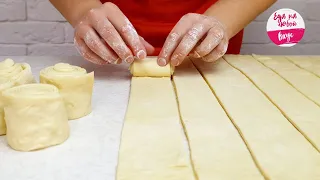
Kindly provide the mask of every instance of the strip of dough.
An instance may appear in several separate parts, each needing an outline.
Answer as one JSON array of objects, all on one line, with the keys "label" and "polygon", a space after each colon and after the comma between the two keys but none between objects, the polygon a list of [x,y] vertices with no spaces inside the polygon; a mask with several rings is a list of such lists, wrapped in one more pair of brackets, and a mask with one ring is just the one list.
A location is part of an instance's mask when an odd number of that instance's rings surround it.
[{"label": "strip of dough", "polygon": [[131,74],[135,77],[171,77],[171,76],[174,72],[174,66],[172,66],[169,64],[165,65],[167,66],[162,67],[158,65],[155,57],[148,57],[142,60],[137,59],[131,64],[130,69]]},{"label": "strip of dough", "polygon": [[320,58],[316,57],[298,56],[287,56],[287,60],[288,58],[291,62],[304,69],[315,74],[316,76],[320,77]]},{"label": "strip of dough", "polygon": [[[125,119],[122,135],[117,172],[117,180],[195,180],[194,176],[182,127],[179,116],[174,90],[170,78],[133,77],[131,83],[131,88],[130,97]],[[158,68],[156,64],[156,67],[150,67],[151,69]]]},{"label": "strip of dough", "polygon": [[295,129],[281,113],[242,73],[231,67],[224,59],[220,59],[214,63],[204,63],[199,60],[194,61],[208,83],[217,96],[231,118],[239,128],[243,136],[254,155],[258,163],[269,179],[289,180],[316,179],[320,179],[320,155],[312,145]]},{"label": "strip of dough", "polygon": [[254,82],[259,88],[262,91],[272,100],[287,117],[294,126],[302,132],[308,139],[317,149],[320,153],[320,123],[319,119],[320,115],[320,108],[315,104],[304,96],[290,85],[283,79],[271,70],[263,65],[257,61],[251,56],[244,56],[238,55],[236,56],[230,55],[223,56],[230,64],[238,69]]},{"label": "strip of dough", "polygon": [[226,180],[245,179],[264,179],[255,164],[246,146],[238,132],[211,91],[202,77],[189,59],[186,59],[176,70],[173,78],[176,89],[182,119],[187,133],[191,151],[192,160],[194,164],[199,180],[203,180],[222,179]]},{"label": "strip of dough", "polygon": [[5,118],[7,126],[7,140],[9,145],[14,149],[20,151],[30,151],[44,148],[62,143],[69,137],[69,128],[67,114],[63,100],[57,88],[53,85],[39,84],[28,84],[26,85],[17,86],[6,90],[2,92],[4,103]]},{"label": "strip of dough", "polygon": [[36,82],[34,77],[33,77],[30,65],[26,63],[16,63],[11,59],[5,59],[4,61],[0,62],[0,77],[3,78],[10,80],[14,80],[17,86],[18,85],[34,83]]},{"label": "strip of dough", "polygon": [[46,68],[40,71],[40,82],[42,83],[55,85],[59,90],[63,97],[67,108],[69,120],[76,119],[83,117],[91,113],[92,109],[91,100],[92,102],[92,96],[94,81],[94,72],[89,73],[83,68],[64,63],[58,63],[58,64]]},{"label": "strip of dough", "polygon": [[286,80],[291,84],[298,90],[311,100],[315,102],[316,104],[320,106],[320,78],[319,78],[315,75],[305,70],[300,68],[294,64],[289,61],[286,57],[278,56],[260,56],[256,55],[253,57],[262,63],[267,67],[268,67],[278,74]]},{"label": "strip of dough", "polygon": [[3,91],[10,88],[14,86],[15,84],[14,82],[2,77],[0,77],[0,135],[2,135],[6,134],[6,125],[4,117],[4,101],[2,95],[2,91]]}]

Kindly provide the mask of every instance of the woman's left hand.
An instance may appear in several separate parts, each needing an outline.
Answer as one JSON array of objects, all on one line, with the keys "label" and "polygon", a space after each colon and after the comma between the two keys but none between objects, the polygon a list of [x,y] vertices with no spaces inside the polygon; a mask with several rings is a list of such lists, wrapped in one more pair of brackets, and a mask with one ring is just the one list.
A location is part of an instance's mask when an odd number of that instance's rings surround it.
[{"label": "woman's left hand", "polygon": [[158,57],[158,63],[160,66],[164,66],[170,62],[173,66],[178,66],[189,54],[194,57],[203,59],[204,61],[211,62],[216,60],[223,56],[227,52],[229,38],[227,37],[226,30],[224,26],[220,21],[213,17],[200,14],[195,14],[191,13],[182,17],[173,29],[167,38],[161,51]]}]

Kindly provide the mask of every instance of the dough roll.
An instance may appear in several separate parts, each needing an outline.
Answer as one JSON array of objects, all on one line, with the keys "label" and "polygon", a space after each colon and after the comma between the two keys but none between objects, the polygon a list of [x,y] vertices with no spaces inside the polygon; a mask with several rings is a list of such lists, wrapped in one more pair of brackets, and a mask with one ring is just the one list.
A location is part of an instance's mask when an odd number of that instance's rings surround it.
[{"label": "dough roll", "polygon": [[63,143],[69,136],[69,129],[67,112],[63,100],[58,90],[55,86],[46,84],[27,84],[25,85],[17,86],[3,91],[2,96],[3,96],[5,117],[7,128],[7,143],[14,149],[20,151],[29,151],[46,148],[47,147]]},{"label": "dough roll", "polygon": [[156,57],[148,57],[145,59],[141,60],[137,59],[131,64],[130,69],[131,74],[135,77],[171,77],[172,74],[173,76],[174,70],[174,66],[172,66],[169,64],[163,67],[159,66],[157,63]]},{"label": "dough roll", "polygon": [[0,62],[0,77],[6,79],[14,80],[17,86],[18,85],[27,84],[36,82],[34,77],[33,77],[31,68],[29,64],[25,63],[16,63],[11,59],[5,59],[4,61]]},{"label": "dough roll", "polygon": [[48,67],[40,71],[40,82],[42,83],[55,85],[59,90],[63,98],[66,105],[69,120],[76,119],[83,117],[91,113],[92,109],[91,104],[92,96],[94,81],[94,72],[89,73],[83,68],[64,63],[59,63],[53,66]]},{"label": "dough roll", "polygon": [[14,82],[11,81],[2,77],[0,77],[0,135],[2,135],[6,134],[6,126],[4,118],[4,101],[2,95],[2,91],[3,91],[10,88],[14,86]]}]

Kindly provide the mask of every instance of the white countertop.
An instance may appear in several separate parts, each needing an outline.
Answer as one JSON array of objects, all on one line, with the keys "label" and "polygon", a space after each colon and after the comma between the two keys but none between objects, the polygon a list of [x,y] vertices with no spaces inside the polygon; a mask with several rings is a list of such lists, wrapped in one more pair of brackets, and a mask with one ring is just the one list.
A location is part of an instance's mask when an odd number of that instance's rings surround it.
[{"label": "white countertop", "polygon": [[[95,70],[95,83],[92,103],[93,111],[90,115],[80,119],[70,121],[71,134],[68,140],[60,145],[33,152],[19,152],[11,149],[6,142],[5,136],[0,136],[0,180],[114,180],[116,171],[118,152],[120,141],[121,131],[126,110],[130,87],[130,74],[126,65],[118,65],[96,66],[87,62],[80,57],[9,57],[18,62],[26,62],[30,64],[34,75],[38,81],[39,72],[41,69],[59,62],[64,62],[80,66],[87,69],[89,72]],[[0,62],[6,57],[0,57]]]}]

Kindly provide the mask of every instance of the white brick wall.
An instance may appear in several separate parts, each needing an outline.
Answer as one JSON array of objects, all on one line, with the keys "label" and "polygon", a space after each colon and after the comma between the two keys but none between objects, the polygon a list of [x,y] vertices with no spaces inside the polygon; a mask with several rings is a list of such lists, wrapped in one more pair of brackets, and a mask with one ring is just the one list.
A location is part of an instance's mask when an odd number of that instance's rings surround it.
[{"label": "white brick wall", "polygon": [[[54,55],[58,56],[63,55],[79,55],[73,46],[73,29],[49,2],[48,0],[0,0],[0,55]],[[243,54],[251,53],[266,54],[303,54],[320,55],[320,0],[278,0],[276,4],[257,18],[245,29],[245,33],[242,50]],[[291,48],[280,48],[271,43],[266,33],[266,21],[273,11],[280,8],[292,8],[299,12],[304,18],[306,22],[306,33],[301,43]]]}]

